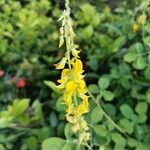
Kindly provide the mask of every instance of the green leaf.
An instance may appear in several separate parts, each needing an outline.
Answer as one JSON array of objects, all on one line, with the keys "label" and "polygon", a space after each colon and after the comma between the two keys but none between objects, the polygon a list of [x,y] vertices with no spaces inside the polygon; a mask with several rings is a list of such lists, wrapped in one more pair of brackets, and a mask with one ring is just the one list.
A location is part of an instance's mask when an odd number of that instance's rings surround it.
[{"label": "green leaf", "polygon": [[67,143],[63,146],[62,150],[72,150],[72,146],[71,143]]},{"label": "green leaf", "polygon": [[150,79],[150,66],[147,66],[144,72],[144,75],[146,79]]},{"label": "green leaf", "polygon": [[128,62],[129,63],[133,62],[137,57],[137,54],[133,52],[131,52],[127,53],[124,57],[124,61]]},{"label": "green leaf", "polygon": [[134,125],[133,122],[132,122],[125,118],[124,118],[120,120],[120,124],[122,128],[123,129],[125,129],[123,130],[130,134],[133,133],[134,129]]},{"label": "green leaf", "polygon": [[139,115],[146,114],[148,107],[147,103],[145,102],[139,102],[136,106],[135,110]]},{"label": "green leaf", "polygon": [[132,119],[132,118],[134,114],[132,108],[127,104],[123,104],[122,106],[121,104],[120,110],[121,112],[126,118],[131,119]]},{"label": "green leaf", "polygon": [[124,149],[124,148],[126,144],[126,140],[120,135],[122,134],[116,133],[112,133],[111,135],[112,139],[115,143],[115,148],[113,149],[119,149],[117,150],[121,149],[119,150]]},{"label": "green leaf", "polygon": [[29,105],[29,101],[31,100],[27,99],[22,99],[20,100],[16,99],[13,103],[14,111],[16,112],[14,112],[16,116],[18,116],[25,112],[25,111]]},{"label": "green leaf", "polygon": [[103,116],[103,114],[100,107],[98,107],[98,106],[94,108],[91,113],[90,117],[91,123],[95,124],[102,120]]},{"label": "green leaf", "polygon": [[38,148],[38,144],[37,139],[33,136],[32,136],[28,138],[27,141],[28,146],[29,150],[37,150]]},{"label": "green leaf", "polygon": [[132,148],[137,146],[138,145],[138,141],[136,139],[130,138],[127,140],[127,144],[131,147],[132,147]]},{"label": "green leaf", "polygon": [[126,37],[124,36],[120,36],[122,37],[118,37],[114,42],[112,48],[112,52],[116,52],[124,45],[126,41]]},{"label": "green leaf", "polygon": [[138,54],[141,54],[143,52],[144,48],[142,43],[138,42],[134,44],[133,46],[133,50],[134,52],[134,48]]},{"label": "green leaf", "polygon": [[98,82],[99,87],[103,90],[107,88],[108,88],[109,84],[110,84],[110,80],[109,77],[105,76],[104,76],[100,78]]},{"label": "green leaf", "polygon": [[144,44],[150,47],[150,36],[148,36],[144,38]]},{"label": "green leaf", "polygon": [[52,127],[56,127],[58,123],[58,120],[55,112],[51,112],[50,115],[50,123]]},{"label": "green leaf", "polygon": [[65,144],[65,140],[62,139],[57,137],[51,137],[53,138],[49,138],[45,140],[42,144],[42,150],[62,150],[62,148]]},{"label": "green leaf", "polygon": [[60,94],[60,90],[57,88],[55,83],[54,82],[45,80],[44,83],[46,85],[50,88],[55,92],[59,94]]},{"label": "green leaf", "polygon": [[67,139],[70,139],[72,137],[73,133],[72,128],[71,130],[71,125],[68,123],[67,123],[64,130],[65,135]]},{"label": "green leaf", "polygon": [[112,101],[114,98],[114,93],[113,93],[110,91],[108,91],[104,90],[103,92],[102,90],[102,95],[106,101]]},{"label": "green leaf", "polygon": [[146,92],[146,99],[149,104],[150,102],[150,87]]},{"label": "green leaf", "polygon": [[139,70],[141,70],[145,68],[147,64],[146,65],[146,61],[144,57],[142,56],[138,56],[138,57],[134,63],[133,62],[133,67]]},{"label": "green leaf", "polygon": [[116,107],[112,104],[106,103],[108,104],[105,104],[103,105],[105,110],[106,110],[107,113],[111,116],[115,116],[116,114]]},{"label": "green leaf", "polygon": [[100,93],[100,90],[98,86],[94,84],[90,84],[88,87],[89,91],[94,94],[96,94]]},{"label": "green leaf", "polygon": [[145,30],[149,33],[150,33],[150,23],[147,23],[145,26]]},{"label": "green leaf", "polygon": [[3,145],[0,144],[0,150],[6,150],[3,146]]},{"label": "green leaf", "polygon": [[107,130],[105,126],[103,125],[95,125],[94,124],[93,129],[96,135],[97,134],[99,136],[105,137],[106,136],[108,131]]}]

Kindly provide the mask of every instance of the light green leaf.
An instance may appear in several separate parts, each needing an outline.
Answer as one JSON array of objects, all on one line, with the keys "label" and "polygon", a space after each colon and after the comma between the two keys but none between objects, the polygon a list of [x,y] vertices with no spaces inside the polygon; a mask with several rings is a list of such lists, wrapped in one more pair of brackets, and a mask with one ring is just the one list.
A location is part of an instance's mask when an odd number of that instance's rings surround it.
[{"label": "light green leaf", "polygon": [[145,30],[149,33],[150,33],[150,23],[147,23],[145,26]]},{"label": "light green leaf", "polygon": [[6,150],[3,146],[3,145],[0,144],[0,150]]},{"label": "light green leaf", "polygon": [[100,93],[100,90],[98,86],[94,84],[90,84],[88,87],[89,91],[94,94],[96,94]]},{"label": "light green leaf", "polygon": [[22,114],[23,112],[24,114],[24,112],[27,108],[29,105],[29,101],[31,100],[27,99],[23,99],[19,100],[17,99],[13,102],[14,112],[15,110],[15,115],[18,116]]},{"label": "light green leaf", "polygon": [[133,62],[137,57],[137,54],[133,52],[131,52],[127,53],[124,57],[124,61],[128,62],[129,63]]},{"label": "light green leaf", "polygon": [[63,146],[62,150],[72,150],[72,146],[71,143],[67,143]]},{"label": "light green leaf", "polygon": [[131,119],[132,119],[132,118],[134,114],[132,108],[127,104],[123,104],[122,106],[121,104],[120,110],[121,112],[126,118]]},{"label": "light green leaf", "polygon": [[46,85],[50,88],[55,92],[59,94],[60,92],[61,91],[57,88],[55,83],[54,82],[45,80],[44,83]]},{"label": "light green leaf", "polygon": [[107,130],[105,126],[103,125],[95,125],[94,124],[93,129],[95,133],[96,134],[100,136],[105,137],[107,134]]},{"label": "light green leaf", "polygon": [[102,90],[102,95],[106,101],[112,101],[114,98],[114,93],[113,93],[110,91],[108,91],[104,90],[103,92]]},{"label": "light green leaf", "polygon": [[132,122],[125,118],[124,118],[120,120],[120,124],[122,128],[123,129],[125,129],[123,130],[130,134],[133,133],[134,129],[134,125],[133,122]]},{"label": "light green leaf", "polygon": [[70,139],[72,137],[73,133],[72,128],[71,130],[71,125],[68,123],[67,123],[64,130],[65,135],[67,139]]},{"label": "light green leaf", "polygon": [[150,66],[147,66],[144,72],[144,75],[146,79],[150,79]]},{"label": "light green leaf", "polygon": [[45,140],[42,144],[42,150],[62,150],[62,148],[65,144],[65,140],[62,139],[57,137],[51,137],[53,138],[49,138]]},{"label": "light green leaf", "polygon": [[109,77],[105,76],[104,76],[100,78],[98,82],[99,87],[103,90],[107,88],[108,88],[110,81]]},{"label": "light green leaf", "polygon": [[144,38],[144,44],[150,47],[150,36],[148,36]]},{"label": "light green leaf", "polygon": [[130,138],[127,140],[127,144],[131,147],[132,147],[132,148],[137,146],[138,145],[138,141],[136,139]]},{"label": "light green leaf", "polygon": [[136,106],[135,110],[139,115],[146,114],[148,107],[147,103],[145,102],[139,102]]},{"label": "light green leaf", "polygon": [[102,120],[103,116],[103,114],[100,107],[96,106],[98,107],[96,107],[92,110],[90,118],[91,122],[91,123],[95,124]]},{"label": "light green leaf", "polygon": [[140,70],[144,69],[146,66],[147,65],[146,62],[145,58],[142,56],[138,56],[138,57],[134,63],[133,62],[133,67]]},{"label": "light green leaf", "polygon": [[112,52],[116,52],[124,45],[126,41],[126,37],[125,36],[121,36],[117,38],[114,42],[112,48]]},{"label": "light green leaf", "polygon": [[124,148],[126,144],[126,142],[125,138],[122,137],[121,134],[117,133],[112,133],[111,135],[112,139],[115,143],[115,149],[119,149],[116,147],[120,147],[121,149],[125,149]]},{"label": "light green leaf", "polygon": [[58,124],[58,120],[55,112],[53,110],[50,114],[50,123],[52,127],[56,127]]}]

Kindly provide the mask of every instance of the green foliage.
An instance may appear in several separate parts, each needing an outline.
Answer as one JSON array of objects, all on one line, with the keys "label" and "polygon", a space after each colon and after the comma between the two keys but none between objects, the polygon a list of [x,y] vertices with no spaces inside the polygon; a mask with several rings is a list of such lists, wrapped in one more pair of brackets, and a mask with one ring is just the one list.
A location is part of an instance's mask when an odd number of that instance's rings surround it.
[{"label": "green foliage", "polygon": [[[77,33],[76,39],[80,46],[81,52],[81,58],[84,63],[85,77],[88,89],[95,96],[96,102],[102,106],[98,107],[90,97],[90,107],[89,111],[85,117],[89,125],[91,133],[91,144],[93,149],[124,150],[122,149],[150,150],[150,137],[149,132],[150,112],[149,108],[150,100],[150,55],[149,51],[150,43],[150,5],[142,5],[145,0],[131,0],[130,2],[118,0],[112,4],[109,1],[101,0],[96,1],[92,0],[86,0],[82,1],[76,0],[71,0],[71,13],[73,20],[75,32]],[[58,44],[59,35],[58,30],[60,25],[57,21],[64,7],[64,2],[55,0],[34,0],[30,1],[10,0],[8,2],[1,0],[0,5],[1,12],[0,15],[0,40],[0,61],[1,59],[0,70],[5,70],[5,75],[0,77],[0,149],[5,150],[10,150],[14,149],[23,150],[37,150],[41,148],[44,150],[54,149],[55,150],[73,150],[78,148],[78,143],[77,138],[73,133],[70,124],[66,124],[65,114],[66,108],[62,97],[60,96],[63,91],[56,88],[59,72],[54,70],[54,64],[64,56],[64,47],[58,48],[64,42],[62,36],[61,43]],[[103,114],[102,108],[110,117],[124,132],[122,133],[116,129],[115,125]],[[24,87],[18,89],[17,84],[20,79],[25,79],[26,83]],[[143,25],[139,23],[138,18],[145,13],[147,17]],[[136,32],[132,29],[134,24],[137,24],[139,28]],[[86,145],[80,145],[81,150],[88,149]]]}]

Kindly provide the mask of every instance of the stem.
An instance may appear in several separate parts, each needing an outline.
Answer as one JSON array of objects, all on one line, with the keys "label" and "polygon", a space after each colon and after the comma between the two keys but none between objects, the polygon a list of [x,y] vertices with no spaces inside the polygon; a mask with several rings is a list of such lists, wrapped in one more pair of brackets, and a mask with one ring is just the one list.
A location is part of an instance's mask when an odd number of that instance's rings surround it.
[{"label": "stem", "polygon": [[110,123],[113,124],[116,129],[118,129],[121,133],[125,134],[125,131],[124,131],[114,122],[104,110],[101,105],[100,105],[92,94],[88,89],[87,87],[87,89],[88,93],[93,100],[100,109],[101,110],[103,114]]}]

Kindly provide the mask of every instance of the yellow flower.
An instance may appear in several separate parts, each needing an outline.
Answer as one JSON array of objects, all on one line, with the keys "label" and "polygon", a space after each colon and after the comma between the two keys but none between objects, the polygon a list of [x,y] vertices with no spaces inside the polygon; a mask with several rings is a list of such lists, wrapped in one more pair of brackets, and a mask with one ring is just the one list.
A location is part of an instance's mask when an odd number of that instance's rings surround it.
[{"label": "yellow flower", "polygon": [[85,106],[83,102],[77,107],[76,111],[76,115],[79,117],[83,114],[88,112],[87,102]]},{"label": "yellow flower", "polygon": [[77,85],[72,79],[71,81],[69,81],[66,85],[66,92],[72,94],[76,91]]},{"label": "yellow flower", "polygon": [[64,69],[65,65],[67,61],[67,58],[65,57],[63,57],[61,61],[57,64],[55,64],[57,70],[58,69]]},{"label": "yellow flower", "polygon": [[58,84],[59,83],[61,84],[56,87],[60,88],[65,88],[65,84],[66,84],[68,80],[69,72],[70,72],[69,69],[64,69],[61,74],[61,79],[57,80]]}]

